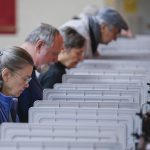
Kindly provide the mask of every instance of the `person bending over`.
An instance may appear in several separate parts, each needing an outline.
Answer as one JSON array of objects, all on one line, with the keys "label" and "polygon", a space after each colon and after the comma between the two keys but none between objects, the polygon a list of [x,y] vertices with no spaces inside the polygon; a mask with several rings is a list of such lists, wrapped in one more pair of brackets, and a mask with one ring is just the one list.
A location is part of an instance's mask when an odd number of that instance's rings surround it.
[{"label": "person bending over", "polygon": [[40,84],[42,85],[43,89],[48,88],[53,88],[54,84],[57,83],[61,83],[62,81],[62,75],[66,73],[66,69],[69,69],[75,67],[82,59],[83,61],[83,53],[85,49],[85,38],[77,32],[74,28],[68,27],[67,27],[60,31],[63,37],[64,43],[64,48],[60,53],[58,56],[58,62],[50,66],[47,72],[41,73],[39,77]]},{"label": "person bending over", "polygon": [[10,48],[5,48],[0,50],[0,123],[7,122],[18,122],[19,120],[17,113],[17,99],[24,90],[29,87],[29,83],[32,78],[31,79],[31,75],[33,70],[33,63],[34,65],[32,58],[24,49],[17,47],[12,47]]}]

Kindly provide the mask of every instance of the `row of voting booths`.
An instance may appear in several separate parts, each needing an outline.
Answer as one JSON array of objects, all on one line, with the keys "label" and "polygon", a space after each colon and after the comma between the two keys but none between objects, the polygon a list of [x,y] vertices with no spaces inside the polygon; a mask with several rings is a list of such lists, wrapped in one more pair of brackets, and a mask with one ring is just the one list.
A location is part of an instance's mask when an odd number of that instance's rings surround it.
[{"label": "row of voting booths", "polygon": [[[137,149],[139,140],[133,135],[137,134],[138,135],[142,134],[142,120],[139,116],[149,111],[149,102],[150,98],[149,94],[150,70],[150,36],[139,36],[133,39],[119,39],[118,41],[104,47],[102,45],[100,52],[101,54],[100,59],[85,60],[77,65],[77,67],[69,70],[67,72],[62,78],[63,82],[55,84],[54,89],[44,89],[43,96],[43,100],[37,100],[29,111],[29,123],[3,123],[0,128],[0,149],[5,150],[65,150],[133,150]],[[149,145],[145,147],[148,149]]]}]

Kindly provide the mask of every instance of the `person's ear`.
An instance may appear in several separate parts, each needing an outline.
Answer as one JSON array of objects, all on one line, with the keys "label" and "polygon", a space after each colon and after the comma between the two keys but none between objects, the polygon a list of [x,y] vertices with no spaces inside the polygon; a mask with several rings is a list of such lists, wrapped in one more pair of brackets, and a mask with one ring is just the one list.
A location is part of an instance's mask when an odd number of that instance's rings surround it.
[{"label": "person's ear", "polygon": [[45,46],[45,42],[42,40],[38,40],[36,43],[36,50],[39,54],[40,52],[42,47]]},{"label": "person's ear", "polygon": [[7,82],[10,77],[11,77],[11,73],[9,69],[8,68],[4,68],[2,71],[2,77],[3,81]]},{"label": "person's ear", "polygon": [[107,26],[106,24],[102,24],[100,28],[101,28],[101,29],[102,34],[105,30]]}]

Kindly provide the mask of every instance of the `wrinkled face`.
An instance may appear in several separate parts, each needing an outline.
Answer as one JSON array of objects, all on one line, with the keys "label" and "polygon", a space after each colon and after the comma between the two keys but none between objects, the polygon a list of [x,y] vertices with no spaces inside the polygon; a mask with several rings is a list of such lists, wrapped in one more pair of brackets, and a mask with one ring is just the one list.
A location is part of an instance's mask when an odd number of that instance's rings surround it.
[{"label": "wrinkled face", "polygon": [[73,48],[70,50],[69,51],[65,50],[62,52],[62,57],[60,56],[61,54],[61,52],[58,58],[58,61],[60,58],[60,61],[63,61],[63,65],[64,63],[67,68],[72,68],[76,66],[82,59],[83,61],[83,53],[85,49],[85,47],[81,47],[83,48]]},{"label": "wrinkled face", "polygon": [[54,40],[53,44],[49,47],[48,47],[45,45],[40,48],[40,52],[38,54],[38,66],[36,67],[39,67],[45,64],[48,64],[52,62],[56,62],[58,59],[58,55],[62,49],[63,47],[63,39],[61,35],[59,34],[57,34],[54,39]]},{"label": "wrinkled face", "polygon": [[68,67],[68,68],[72,68],[76,66],[79,62],[83,60],[83,55],[84,47],[82,48],[78,48],[80,49],[73,48],[69,54],[70,62],[69,66]]},{"label": "wrinkled face", "polygon": [[116,27],[112,27],[111,30],[107,25],[103,25],[105,26],[101,27],[101,34],[102,42],[100,43],[107,44],[114,40],[117,40],[117,37],[120,32]]},{"label": "wrinkled face", "polygon": [[24,68],[15,72],[12,72],[11,70],[4,68],[7,70],[4,70],[5,72],[3,76],[3,87],[2,91],[5,95],[10,96],[12,96],[19,97],[22,92],[29,86],[29,83],[31,79],[31,75],[33,70],[33,66],[31,65],[26,65]]}]

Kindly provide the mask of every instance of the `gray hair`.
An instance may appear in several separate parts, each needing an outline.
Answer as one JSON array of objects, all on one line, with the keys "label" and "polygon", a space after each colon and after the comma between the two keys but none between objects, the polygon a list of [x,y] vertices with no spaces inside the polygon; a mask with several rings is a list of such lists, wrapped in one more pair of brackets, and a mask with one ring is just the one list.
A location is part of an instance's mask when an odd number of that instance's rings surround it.
[{"label": "gray hair", "polygon": [[96,16],[96,18],[99,24],[106,23],[107,25],[111,25],[119,29],[119,30],[124,29],[124,30],[128,30],[128,25],[126,21],[124,19],[119,12],[111,8],[104,8],[100,10],[99,11],[99,12]]},{"label": "gray hair", "polygon": [[16,71],[21,69],[27,65],[32,65],[33,67],[34,63],[33,60],[29,53],[23,49],[19,47],[14,47],[16,46],[8,48],[7,48],[0,50],[0,90],[2,86],[2,73],[3,69],[8,68],[10,70],[15,72]]},{"label": "gray hair", "polygon": [[37,42],[39,40],[40,40],[44,41],[47,46],[49,47],[53,44],[54,38],[56,35],[57,34],[59,34],[59,31],[54,27],[50,25],[45,23],[42,23],[37,27],[26,37],[25,42],[28,42],[33,44]]},{"label": "gray hair", "polygon": [[[108,28],[111,32],[112,30],[114,26],[114,25],[110,23],[103,19],[99,18],[97,21],[99,25],[107,25]],[[97,18],[96,17],[96,19],[97,19]]]}]

